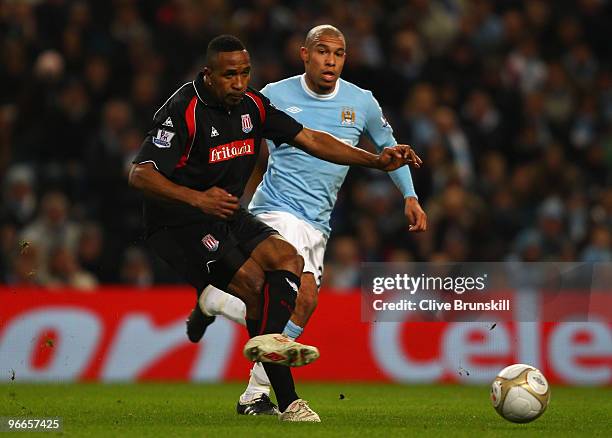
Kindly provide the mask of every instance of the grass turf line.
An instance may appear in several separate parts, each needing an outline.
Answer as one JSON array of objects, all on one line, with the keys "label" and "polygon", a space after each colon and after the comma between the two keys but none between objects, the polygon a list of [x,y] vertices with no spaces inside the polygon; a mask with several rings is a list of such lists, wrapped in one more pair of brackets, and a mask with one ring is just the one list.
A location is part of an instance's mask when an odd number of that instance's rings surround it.
[{"label": "grass turf line", "polygon": [[[553,387],[550,408],[539,420],[524,425],[507,422],[494,411],[489,400],[487,387],[460,386],[353,384],[298,384],[299,393],[321,417],[323,422],[319,424],[301,424],[282,423],[273,417],[238,416],[235,412],[235,403],[243,388],[243,384],[178,384],[172,383],[111,385],[89,384],[11,384],[0,385],[0,416],[33,417],[62,416],[65,436],[206,436],[267,437],[287,432],[292,437],[343,437],[442,436],[516,436],[518,432],[522,436],[608,436],[612,423],[612,394],[609,388],[581,388]],[[15,436],[41,435],[18,432]]]}]

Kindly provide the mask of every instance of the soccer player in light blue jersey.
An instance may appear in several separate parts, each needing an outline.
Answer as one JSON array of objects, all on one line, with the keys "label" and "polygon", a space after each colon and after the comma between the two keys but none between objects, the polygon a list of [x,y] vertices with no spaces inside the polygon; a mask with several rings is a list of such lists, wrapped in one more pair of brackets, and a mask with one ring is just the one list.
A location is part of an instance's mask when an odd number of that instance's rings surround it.
[{"label": "soccer player in light blue jersey", "polygon": [[[250,203],[249,210],[259,219],[275,229],[298,250],[305,263],[295,310],[284,331],[284,335],[293,339],[299,337],[316,307],[318,290],[323,270],[323,258],[330,231],[329,219],[340,188],[348,172],[348,167],[323,161],[287,144],[268,143],[269,155],[267,170]],[[323,25],[310,29],[300,53],[306,73],[266,85],[261,91],[275,107],[288,113],[305,126],[331,134],[355,147],[363,135],[368,136],[378,151],[397,144],[392,129],[372,93],[340,78],[346,55],[346,46],[343,34],[333,26]],[[193,342],[199,340],[207,326],[219,314],[244,325],[244,305],[240,300],[209,285],[200,296],[200,309],[196,308],[188,321],[188,334]],[[277,414],[276,408],[269,399],[270,384],[261,364],[255,364],[247,388],[240,398],[237,408],[238,414]],[[404,210],[413,232],[424,231],[427,226],[427,218],[418,201],[408,166],[404,166],[388,174],[405,198]],[[415,154],[412,165],[419,166],[420,160]],[[295,414],[317,416],[309,407],[309,412]]]}]

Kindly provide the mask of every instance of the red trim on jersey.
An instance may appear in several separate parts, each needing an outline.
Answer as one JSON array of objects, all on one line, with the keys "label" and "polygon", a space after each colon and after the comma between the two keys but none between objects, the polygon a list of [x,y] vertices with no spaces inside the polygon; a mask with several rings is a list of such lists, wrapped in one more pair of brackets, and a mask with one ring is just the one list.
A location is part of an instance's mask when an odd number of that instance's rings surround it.
[{"label": "red trim on jersey", "polygon": [[195,136],[196,128],[196,116],[195,112],[197,103],[197,97],[194,96],[190,102],[185,112],[185,120],[187,125],[188,131],[188,138],[187,143],[185,146],[185,150],[181,158],[175,168],[180,168],[185,166],[189,157],[193,144]]},{"label": "red trim on jersey", "polygon": [[246,92],[246,95],[249,97],[254,101],[258,108],[261,122],[262,126],[265,123],[266,115],[265,107],[261,98],[255,94],[251,92]]}]

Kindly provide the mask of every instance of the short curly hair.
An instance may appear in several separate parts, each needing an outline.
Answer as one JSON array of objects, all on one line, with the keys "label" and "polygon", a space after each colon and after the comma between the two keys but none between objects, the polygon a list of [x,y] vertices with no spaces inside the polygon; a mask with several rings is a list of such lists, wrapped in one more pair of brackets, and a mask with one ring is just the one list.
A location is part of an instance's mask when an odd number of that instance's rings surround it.
[{"label": "short curly hair", "polygon": [[206,66],[212,67],[216,59],[217,55],[221,52],[230,52],[247,50],[240,39],[232,35],[223,34],[225,35],[220,35],[211,40],[207,47],[207,50],[205,60]]}]

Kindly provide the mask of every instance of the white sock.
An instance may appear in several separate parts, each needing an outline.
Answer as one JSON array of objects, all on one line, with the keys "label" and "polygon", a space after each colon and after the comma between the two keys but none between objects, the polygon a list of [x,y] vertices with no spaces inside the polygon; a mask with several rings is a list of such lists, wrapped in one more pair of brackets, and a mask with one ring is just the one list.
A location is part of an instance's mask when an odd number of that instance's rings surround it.
[{"label": "white sock", "polygon": [[201,294],[199,300],[199,304],[202,311],[208,316],[221,315],[228,319],[244,326],[246,326],[246,306],[242,300],[211,285],[208,285]]},{"label": "white sock", "polygon": [[250,402],[258,398],[263,394],[265,394],[269,397],[271,385],[263,366],[260,362],[256,362],[250,372],[250,377],[247,388],[246,388],[244,393],[240,397],[240,403],[245,404]]}]

